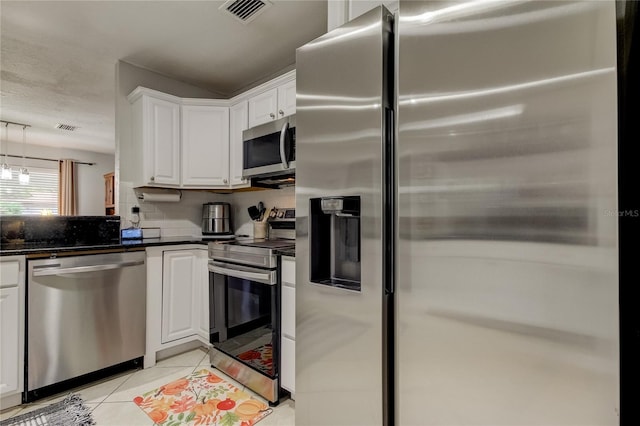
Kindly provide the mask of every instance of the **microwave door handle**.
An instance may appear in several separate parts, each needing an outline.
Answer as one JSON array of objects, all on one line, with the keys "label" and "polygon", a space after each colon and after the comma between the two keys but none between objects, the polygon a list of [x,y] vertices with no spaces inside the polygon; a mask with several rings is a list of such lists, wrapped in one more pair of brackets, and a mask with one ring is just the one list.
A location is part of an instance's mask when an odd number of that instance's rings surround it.
[{"label": "microwave door handle", "polygon": [[284,169],[288,169],[289,165],[287,157],[285,151],[285,143],[288,127],[289,129],[289,124],[287,121],[283,126],[281,131],[280,138],[280,155],[282,163]]}]

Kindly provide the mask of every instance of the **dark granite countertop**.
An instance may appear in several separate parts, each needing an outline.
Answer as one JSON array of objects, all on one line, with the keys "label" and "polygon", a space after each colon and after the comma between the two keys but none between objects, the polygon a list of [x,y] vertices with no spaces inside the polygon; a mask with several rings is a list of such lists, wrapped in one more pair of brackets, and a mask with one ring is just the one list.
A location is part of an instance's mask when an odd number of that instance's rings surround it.
[{"label": "dark granite countertop", "polygon": [[152,246],[192,244],[199,244],[206,245],[210,240],[195,236],[185,236],[183,237],[166,237],[137,240],[124,240],[102,244],[82,244],[63,246],[54,246],[49,242],[17,242],[4,243],[0,245],[0,256],[15,255],[21,255],[45,253],[61,253],[73,251],[108,250],[113,250],[141,248]]},{"label": "dark granite countertop", "polygon": [[278,255],[286,256],[295,257],[295,247],[292,248],[282,249],[275,250],[275,254]]}]

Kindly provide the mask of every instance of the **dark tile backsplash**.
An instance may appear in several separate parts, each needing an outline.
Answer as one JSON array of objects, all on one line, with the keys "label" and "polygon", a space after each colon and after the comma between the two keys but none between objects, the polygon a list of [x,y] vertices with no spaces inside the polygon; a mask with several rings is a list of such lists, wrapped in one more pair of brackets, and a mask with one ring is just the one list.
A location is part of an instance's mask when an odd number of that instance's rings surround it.
[{"label": "dark tile backsplash", "polygon": [[37,243],[41,245],[45,244],[51,247],[62,247],[119,243],[120,237],[120,216],[1,216],[0,221],[0,233],[2,245],[25,243]]}]

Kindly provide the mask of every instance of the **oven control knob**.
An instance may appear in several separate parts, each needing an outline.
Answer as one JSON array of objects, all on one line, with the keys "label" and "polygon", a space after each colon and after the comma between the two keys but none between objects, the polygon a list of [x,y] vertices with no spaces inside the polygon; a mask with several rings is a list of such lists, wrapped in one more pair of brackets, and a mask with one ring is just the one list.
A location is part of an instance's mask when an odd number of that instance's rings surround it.
[{"label": "oven control knob", "polygon": [[275,218],[277,215],[277,211],[274,209],[272,209],[269,214],[270,219],[271,218]]},{"label": "oven control knob", "polygon": [[279,218],[283,218],[284,216],[284,211],[280,210],[279,212],[278,210],[277,217]]}]

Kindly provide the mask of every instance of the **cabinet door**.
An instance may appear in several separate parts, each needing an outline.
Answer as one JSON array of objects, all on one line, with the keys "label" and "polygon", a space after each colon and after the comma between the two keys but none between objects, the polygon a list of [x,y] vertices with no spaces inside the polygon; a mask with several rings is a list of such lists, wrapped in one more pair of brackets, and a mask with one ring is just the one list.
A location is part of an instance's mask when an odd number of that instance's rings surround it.
[{"label": "cabinet door", "polygon": [[295,259],[290,257],[282,257],[282,292],[281,307],[282,311],[281,318],[281,326],[282,338],[287,337],[293,339],[295,339],[295,263]]},{"label": "cabinet door", "polygon": [[282,370],[281,375],[282,387],[295,394],[295,317],[296,313],[295,308],[295,258],[289,257],[282,257],[282,298],[281,305],[282,309],[281,324],[281,347],[282,353],[281,358]]},{"label": "cabinet door", "polygon": [[294,80],[278,87],[278,118],[294,114],[296,110],[296,81]]},{"label": "cabinet door", "polygon": [[273,89],[250,98],[248,102],[249,122],[249,127],[253,127],[276,119],[278,118],[276,114],[277,110],[277,89]]},{"label": "cabinet door", "polygon": [[21,374],[19,355],[19,291],[18,287],[0,289],[0,339],[1,343],[0,348],[0,394],[6,394],[19,391],[19,374]]},{"label": "cabinet door", "polygon": [[225,107],[194,105],[182,105],[182,174],[182,186],[210,187],[215,186],[228,186],[229,178],[229,110]]},{"label": "cabinet door", "polygon": [[295,341],[284,336],[281,340],[282,353],[281,358],[282,371],[281,372],[281,386],[291,392],[292,394],[295,393]]},{"label": "cabinet door", "polygon": [[230,169],[230,182],[233,187],[240,187],[249,186],[246,179],[242,178],[243,164],[243,147],[242,132],[248,128],[248,104],[246,100],[235,105],[230,108],[230,134],[229,139],[230,153],[229,157]]},{"label": "cabinet door", "polygon": [[144,149],[146,166],[145,171],[149,176],[144,177],[150,184],[179,185],[180,181],[179,169],[180,163],[180,105],[168,101],[145,96],[145,113],[143,119]]},{"label": "cabinet door", "polygon": [[295,287],[292,287],[283,282],[282,289],[282,299],[281,303],[282,309],[281,323],[282,327],[282,335],[290,338],[295,339]]},{"label": "cabinet door", "polygon": [[197,254],[190,250],[177,250],[175,251],[164,251],[163,256],[163,263],[162,302],[163,306],[162,315],[162,344],[178,339],[197,335],[199,305],[197,283],[202,275],[198,271]]},{"label": "cabinet door", "polygon": [[209,311],[209,283],[208,260],[208,250],[198,250],[198,269],[199,277],[197,285],[199,290],[198,301],[199,305],[198,316],[198,334],[208,343],[210,336]]}]

